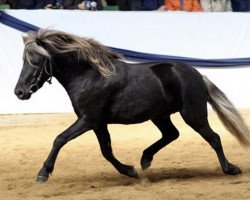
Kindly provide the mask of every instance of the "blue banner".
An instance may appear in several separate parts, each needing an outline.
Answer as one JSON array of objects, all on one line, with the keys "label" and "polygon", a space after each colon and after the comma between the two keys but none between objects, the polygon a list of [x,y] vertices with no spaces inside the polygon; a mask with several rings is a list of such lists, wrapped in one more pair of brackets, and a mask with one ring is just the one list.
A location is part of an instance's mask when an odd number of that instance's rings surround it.
[{"label": "blue banner", "polygon": [[[114,51],[119,53],[123,55],[126,59],[133,61],[142,62],[158,62],[179,61],[184,62],[189,64],[193,66],[202,67],[214,67],[243,66],[250,65],[250,58],[243,58],[221,59],[205,59],[191,58],[174,56],[164,55],[154,54],[144,53],[128,50],[118,48],[108,47],[110,48]],[[40,29],[40,28],[34,25],[25,22],[10,15],[2,11],[0,11],[0,23],[4,24],[10,27],[23,32],[34,31],[36,31]]]}]

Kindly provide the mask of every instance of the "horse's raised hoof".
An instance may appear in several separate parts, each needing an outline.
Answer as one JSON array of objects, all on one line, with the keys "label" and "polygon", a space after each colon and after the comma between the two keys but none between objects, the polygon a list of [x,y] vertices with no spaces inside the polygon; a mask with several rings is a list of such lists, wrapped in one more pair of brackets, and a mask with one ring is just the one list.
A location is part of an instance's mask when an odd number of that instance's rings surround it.
[{"label": "horse's raised hoof", "polygon": [[153,161],[145,158],[142,158],[141,161],[141,166],[142,170],[146,170],[147,169],[151,166],[151,161]]},{"label": "horse's raised hoof", "polygon": [[151,166],[151,161],[152,163],[153,157],[151,156],[146,156],[146,154],[143,154],[141,160],[141,162],[140,162],[142,170],[146,170],[147,169]]},{"label": "horse's raised hoof", "polygon": [[36,182],[40,184],[45,183],[48,179],[48,177],[46,176],[37,176]]},{"label": "horse's raised hoof", "polygon": [[242,174],[242,172],[240,168],[231,164],[229,164],[228,168],[229,169],[223,172],[226,174],[231,175],[235,175]]},{"label": "horse's raised hoof", "polygon": [[132,168],[128,170],[127,175],[128,176],[130,177],[139,179],[139,176],[137,172],[134,168],[133,166]]}]

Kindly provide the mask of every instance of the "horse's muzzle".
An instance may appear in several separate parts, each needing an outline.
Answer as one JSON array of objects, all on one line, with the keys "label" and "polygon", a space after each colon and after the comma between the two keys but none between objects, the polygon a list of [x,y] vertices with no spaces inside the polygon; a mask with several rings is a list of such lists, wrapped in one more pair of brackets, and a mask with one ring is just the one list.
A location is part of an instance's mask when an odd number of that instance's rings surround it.
[{"label": "horse's muzzle", "polygon": [[17,90],[16,88],[14,92],[15,94],[18,98],[18,99],[22,100],[26,100],[30,99],[31,95],[31,94],[29,91],[28,93],[21,89],[22,88],[17,88]]}]

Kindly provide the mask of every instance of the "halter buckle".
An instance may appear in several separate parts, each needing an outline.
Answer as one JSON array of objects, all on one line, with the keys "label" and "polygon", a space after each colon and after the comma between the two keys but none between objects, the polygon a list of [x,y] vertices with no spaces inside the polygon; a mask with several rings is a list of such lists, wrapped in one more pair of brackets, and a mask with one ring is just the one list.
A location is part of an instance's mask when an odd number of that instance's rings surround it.
[{"label": "halter buckle", "polygon": [[37,84],[33,84],[30,86],[30,90],[29,93],[32,94],[34,93],[39,89]]}]

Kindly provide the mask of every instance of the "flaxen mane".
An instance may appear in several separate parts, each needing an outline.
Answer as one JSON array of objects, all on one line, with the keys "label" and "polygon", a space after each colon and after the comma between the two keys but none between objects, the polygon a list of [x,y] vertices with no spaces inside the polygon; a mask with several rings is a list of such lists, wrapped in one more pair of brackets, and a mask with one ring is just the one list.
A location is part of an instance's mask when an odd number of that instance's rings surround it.
[{"label": "flaxen mane", "polygon": [[107,77],[111,75],[115,71],[114,66],[111,59],[122,59],[122,56],[118,54],[113,52],[108,48],[93,40],[66,33],[65,32],[48,29],[41,29],[36,32],[28,32],[26,36],[23,37],[25,46],[23,59],[28,61],[33,66],[35,62],[33,57],[34,53],[42,56],[46,58],[50,58],[51,56],[50,54],[43,46],[47,47],[55,53],[58,54],[70,52],[76,52],[77,57],[78,61],[83,60],[89,63],[93,67],[97,69],[101,74]]}]

